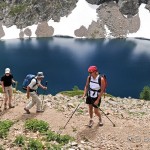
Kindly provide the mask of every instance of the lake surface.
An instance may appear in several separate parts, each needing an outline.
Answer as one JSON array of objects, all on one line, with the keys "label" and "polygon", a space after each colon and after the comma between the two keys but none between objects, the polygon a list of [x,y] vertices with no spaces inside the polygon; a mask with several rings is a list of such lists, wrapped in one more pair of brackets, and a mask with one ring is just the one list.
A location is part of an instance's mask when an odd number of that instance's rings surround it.
[{"label": "lake surface", "polygon": [[35,38],[23,40],[19,39],[0,41],[0,75],[2,76],[6,67],[10,67],[15,79],[19,82],[18,89],[21,90],[22,83],[25,76],[30,73],[35,74],[39,71],[43,71],[45,76],[43,83],[48,80],[48,93],[53,94],[53,95],[61,91],[68,90],[72,90],[73,86],[77,86],[81,89],[84,89],[84,87],[88,74],[87,70],[90,65],[96,65],[99,69],[102,74],[106,74],[108,82],[108,87],[107,92],[115,96],[126,97],[130,96],[136,98],[138,98],[141,91],[145,85],[150,85],[150,40],[134,39],[110,39],[112,40],[100,39],[95,40],[87,39],[79,39],[56,37],[51,38]]}]

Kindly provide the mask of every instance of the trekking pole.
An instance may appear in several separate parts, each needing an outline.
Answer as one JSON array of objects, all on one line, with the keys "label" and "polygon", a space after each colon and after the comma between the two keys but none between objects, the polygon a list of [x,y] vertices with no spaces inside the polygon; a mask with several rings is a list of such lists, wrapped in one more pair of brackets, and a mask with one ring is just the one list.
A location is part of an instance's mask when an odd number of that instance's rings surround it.
[{"label": "trekking pole", "polygon": [[2,96],[3,94],[2,98],[2,102],[0,106],[1,109],[5,99],[5,92],[1,92],[3,93]]},{"label": "trekking pole", "polygon": [[99,108],[103,113],[109,120],[113,125],[114,128],[116,126],[109,117],[105,114],[103,110],[99,107]]},{"label": "trekking pole", "polygon": [[15,85],[14,92],[14,104],[16,107],[16,96],[15,98],[17,89],[18,84],[17,80],[14,84]]},{"label": "trekking pole", "polygon": [[[46,90],[44,90],[43,95],[42,105],[41,109],[43,110],[43,109],[44,105],[43,107],[44,103],[44,96],[46,92]],[[48,84],[48,81],[46,81],[45,84],[46,88]]]},{"label": "trekking pole", "polygon": [[104,112],[102,109],[94,104],[92,105],[95,106],[98,108],[99,108],[99,110],[103,112],[103,113],[109,120],[113,125],[114,128],[116,126],[112,121]]},{"label": "trekking pole", "polygon": [[67,125],[76,111],[79,107],[80,105],[83,101],[84,100],[80,100],[80,102],[75,109],[68,120],[64,126],[65,127],[60,128],[58,132],[59,136],[61,134],[63,129],[65,129]]},{"label": "trekking pole", "polygon": [[65,128],[74,114],[82,102],[82,100],[80,100],[80,102],[75,109],[68,120],[63,128],[64,130]]},{"label": "trekking pole", "polygon": [[1,101],[3,102],[1,102],[0,109],[1,109],[3,104],[4,98],[4,94]]}]

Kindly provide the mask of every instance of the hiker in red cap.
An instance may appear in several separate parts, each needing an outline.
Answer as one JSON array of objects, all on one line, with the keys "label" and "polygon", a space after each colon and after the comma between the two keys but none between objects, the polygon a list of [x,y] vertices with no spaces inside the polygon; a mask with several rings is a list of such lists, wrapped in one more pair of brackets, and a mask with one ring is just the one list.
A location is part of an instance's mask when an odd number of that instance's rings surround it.
[{"label": "hiker in red cap", "polygon": [[86,95],[87,96],[86,100],[86,104],[90,105],[89,106],[89,114],[90,116],[89,127],[93,127],[92,126],[94,122],[93,121],[93,111],[94,109],[94,113],[98,116],[99,120],[99,125],[101,126],[103,125],[100,112],[98,108],[99,107],[101,102],[101,98],[104,92],[105,83],[104,78],[101,77],[96,66],[91,66],[88,68],[89,76],[87,78],[86,84],[84,90],[83,99]]}]

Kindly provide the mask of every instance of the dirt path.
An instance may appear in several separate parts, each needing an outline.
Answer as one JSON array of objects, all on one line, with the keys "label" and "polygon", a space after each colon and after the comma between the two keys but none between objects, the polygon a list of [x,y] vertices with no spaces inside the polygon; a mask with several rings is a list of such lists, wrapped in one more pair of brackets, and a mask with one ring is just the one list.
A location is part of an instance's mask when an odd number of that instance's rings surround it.
[{"label": "dirt path", "polygon": [[15,108],[6,110],[7,111],[0,112],[0,119],[3,120],[7,119],[14,120],[18,123],[13,126],[12,131],[9,136],[13,138],[15,133],[16,136],[18,133],[23,131],[23,124],[26,119],[30,119],[33,118],[43,120],[49,123],[50,128],[55,131],[57,132],[61,132],[63,134],[68,134],[76,138],[77,143],[89,142],[93,148],[92,149],[106,150],[110,149],[111,150],[149,150],[150,148],[150,130],[149,117],[128,119],[117,117],[119,116],[112,115],[108,115],[108,117],[117,125],[114,128],[112,124],[102,113],[102,117],[104,125],[103,127],[98,126],[98,120],[95,116],[94,119],[94,124],[92,128],[89,128],[85,125],[89,122],[89,117],[88,113],[85,114],[75,113],[67,125],[65,129],[61,130],[60,128],[64,127],[64,126],[68,120],[72,113],[72,111],[66,111],[62,112],[57,110],[53,108],[47,107],[44,113],[38,113],[40,114],[35,113],[35,108],[34,106],[31,110],[31,114],[25,114],[25,111],[23,109],[25,105],[25,101],[22,101],[18,103],[18,104]]}]

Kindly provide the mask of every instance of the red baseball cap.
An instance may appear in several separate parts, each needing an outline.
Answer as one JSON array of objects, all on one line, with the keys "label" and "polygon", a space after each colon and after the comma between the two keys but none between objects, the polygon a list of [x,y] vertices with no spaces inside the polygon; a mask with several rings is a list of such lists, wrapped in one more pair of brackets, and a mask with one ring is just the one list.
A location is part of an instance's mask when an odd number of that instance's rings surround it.
[{"label": "red baseball cap", "polygon": [[96,66],[91,66],[88,68],[88,72],[94,72],[98,70]]}]

